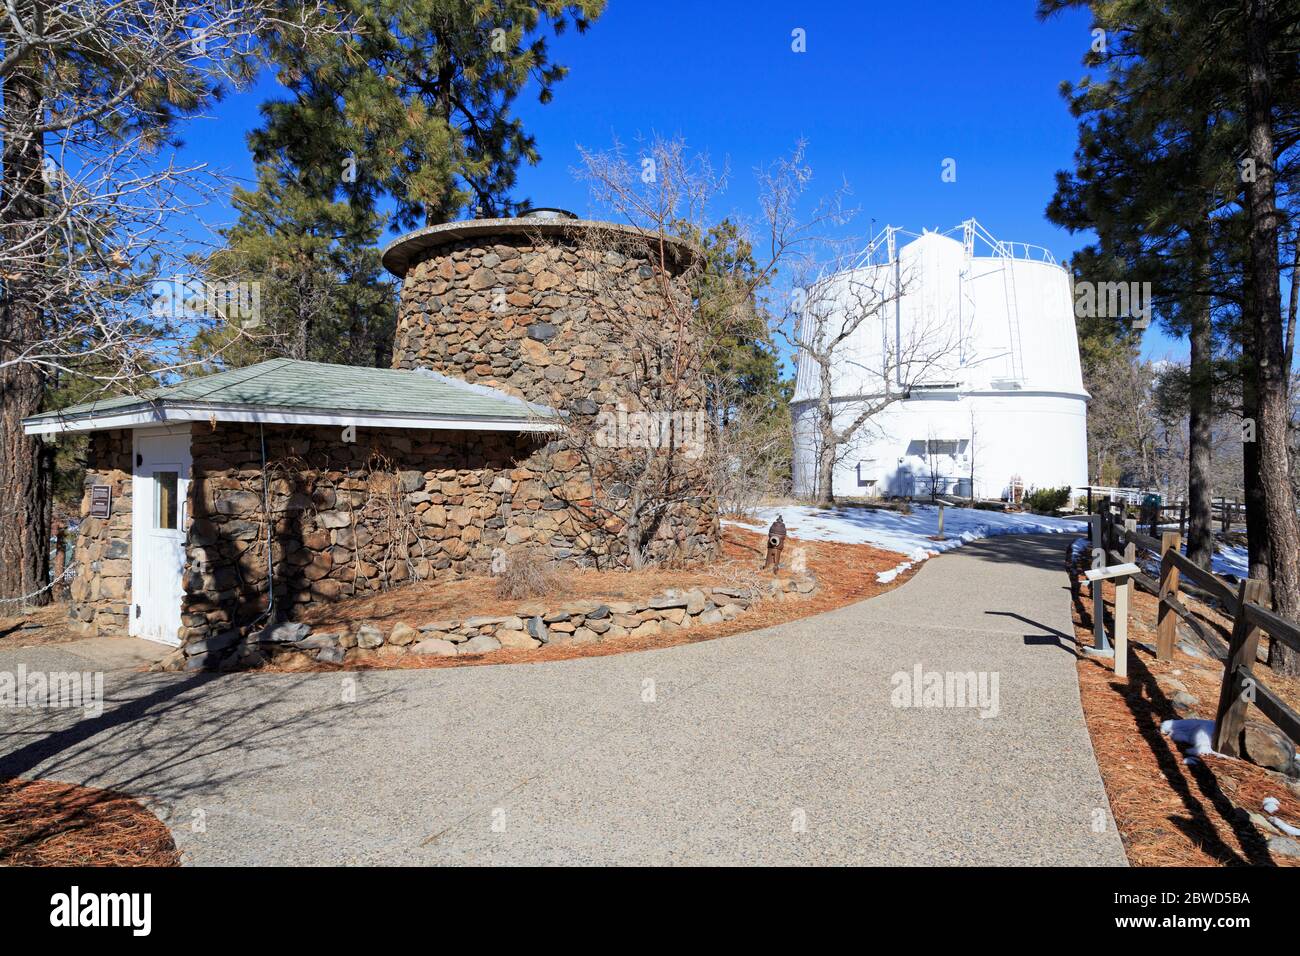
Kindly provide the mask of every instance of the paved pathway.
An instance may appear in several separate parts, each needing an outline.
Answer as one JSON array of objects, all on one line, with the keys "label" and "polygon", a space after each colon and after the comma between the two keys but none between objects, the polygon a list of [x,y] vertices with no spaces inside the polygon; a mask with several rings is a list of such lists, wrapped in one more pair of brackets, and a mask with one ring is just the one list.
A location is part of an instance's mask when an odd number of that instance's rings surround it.
[{"label": "paved pathway", "polygon": [[[911,582],[876,599],[784,626],[660,651],[543,664],[335,674],[202,677],[111,672],[103,717],[75,721],[67,712],[0,711],[0,776],[15,773],[109,786],[146,796],[169,822],[188,861],[200,864],[324,863],[929,864],[1124,864],[1081,713],[1072,653],[1057,640],[1070,629],[1062,537],[1004,537],[969,545],[926,563]],[[895,708],[892,674],[923,670],[997,672],[997,716],[981,717],[978,708]],[[86,667],[73,648],[0,652],[0,670]]]}]

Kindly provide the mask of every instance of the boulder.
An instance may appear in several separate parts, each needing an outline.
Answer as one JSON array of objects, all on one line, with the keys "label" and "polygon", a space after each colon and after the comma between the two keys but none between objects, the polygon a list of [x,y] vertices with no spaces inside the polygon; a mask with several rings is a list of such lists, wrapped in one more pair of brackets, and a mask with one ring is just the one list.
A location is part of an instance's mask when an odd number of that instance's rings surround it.
[{"label": "boulder", "polygon": [[519,616],[513,616],[503,619],[498,627],[498,634],[503,631],[520,631],[524,630],[524,622]]},{"label": "boulder", "polygon": [[496,639],[502,647],[520,649],[534,649],[541,646],[541,642],[531,637],[524,630],[517,630],[499,629],[496,635]]},{"label": "boulder", "polygon": [[722,622],[724,618],[720,610],[716,609],[707,610],[700,614],[696,623],[703,625],[708,625]]},{"label": "boulder", "polygon": [[404,622],[399,622],[393,628],[388,640],[389,644],[400,646],[406,646],[417,642],[420,638],[420,632],[415,628]]},{"label": "boulder", "polygon": [[489,626],[494,626],[502,624],[508,619],[504,617],[484,616],[476,616],[466,619],[463,623],[464,628],[480,629]]},{"label": "boulder", "polygon": [[380,647],[384,641],[383,633],[373,625],[366,624],[357,628],[355,633],[356,639],[356,646],[361,649],[374,649]]},{"label": "boulder", "polygon": [[1176,692],[1171,699],[1171,704],[1176,714],[1180,717],[1186,717],[1192,714],[1199,704],[1199,698],[1184,690]]},{"label": "boulder", "polygon": [[447,640],[436,638],[428,638],[421,641],[410,648],[410,653],[420,655],[445,657],[456,656],[457,652],[456,645]]},{"label": "boulder", "polygon": [[745,609],[734,603],[727,603],[717,610],[723,620],[731,620],[739,616]]},{"label": "boulder", "polygon": [[187,642],[183,648],[184,653],[189,657],[219,654],[231,647],[239,640],[239,632],[235,630],[229,630],[201,640]]},{"label": "boulder", "polygon": [[1269,724],[1252,720],[1247,722],[1242,734],[1241,745],[1241,754],[1255,764],[1285,773],[1291,772],[1294,768],[1296,755],[1294,745],[1281,731]]},{"label": "boulder", "polygon": [[1292,858],[1300,858],[1300,841],[1284,836],[1273,836],[1268,839],[1267,848],[1271,855]]},{"label": "boulder", "polygon": [[582,644],[593,643],[598,640],[597,634],[593,631],[586,627],[578,627],[573,634],[572,641],[575,644]]},{"label": "boulder", "polygon": [[417,629],[422,633],[433,632],[447,632],[455,630],[459,626],[459,622],[452,620],[443,620],[426,623]]},{"label": "boulder", "polygon": [[543,620],[540,616],[532,616],[527,622],[526,628],[528,635],[542,643],[546,643],[549,639],[548,630]]},{"label": "boulder", "polygon": [[660,622],[656,620],[648,620],[642,622],[629,632],[632,637],[645,637],[660,634],[662,629]]},{"label": "boulder", "polygon": [[653,598],[648,602],[648,608],[658,610],[680,608],[685,609],[688,605],[688,598],[684,596],[670,596],[666,595]]},{"label": "boulder", "polygon": [[698,588],[694,588],[687,592],[686,597],[687,601],[686,608],[686,612],[691,615],[697,615],[701,613],[705,610],[707,599],[702,590]]},{"label": "boulder", "polygon": [[344,648],[337,646],[321,647],[317,652],[315,658],[318,662],[336,664],[342,664],[345,657],[345,652]]},{"label": "boulder", "polygon": [[300,641],[311,634],[311,626],[302,622],[280,622],[269,625],[262,629],[257,638],[258,643],[291,643]]},{"label": "boulder", "polygon": [[457,647],[458,655],[484,654],[497,650],[502,646],[501,642],[495,637],[487,635],[479,635],[466,641]]}]

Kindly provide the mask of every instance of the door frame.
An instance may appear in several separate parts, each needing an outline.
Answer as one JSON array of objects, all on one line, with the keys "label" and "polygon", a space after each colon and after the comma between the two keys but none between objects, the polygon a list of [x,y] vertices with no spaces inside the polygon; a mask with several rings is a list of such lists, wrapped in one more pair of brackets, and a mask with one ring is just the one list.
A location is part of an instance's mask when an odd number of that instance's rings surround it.
[{"label": "door frame", "polygon": [[[145,494],[141,439],[161,437],[184,437],[186,441],[177,463],[180,467],[177,484],[178,530],[182,536],[182,543],[187,538],[190,520],[189,495],[192,469],[191,424],[185,423],[132,429],[132,549],[131,602],[128,615],[128,633],[132,636],[175,647],[181,645],[179,634],[161,637],[140,632],[138,623],[143,615],[142,602],[147,600],[147,590],[139,587],[145,573],[146,535],[152,530],[152,513],[154,505],[152,486]],[[183,573],[183,565],[177,572],[177,593],[181,591],[179,578]],[[175,609],[175,618],[179,620],[180,606]]]}]

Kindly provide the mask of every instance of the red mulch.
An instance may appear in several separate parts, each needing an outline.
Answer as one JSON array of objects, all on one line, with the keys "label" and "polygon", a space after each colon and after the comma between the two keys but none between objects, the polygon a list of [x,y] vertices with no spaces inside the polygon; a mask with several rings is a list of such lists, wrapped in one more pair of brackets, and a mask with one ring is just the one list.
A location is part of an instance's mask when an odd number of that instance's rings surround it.
[{"label": "red mulch", "polygon": [[0,781],[0,866],[178,866],[181,858],[168,829],[157,817],[133,798],[119,793],[44,780],[30,781],[11,779]]},{"label": "red mulch", "polygon": [[[1173,661],[1161,661],[1133,641],[1155,642],[1157,599],[1139,591],[1131,602],[1129,676],[1126,680],[1115,677],[1112,662],[1080,656],[1077,664],[1084,714],[1115,819],[1130,863],[1136,866],[1298,866],[1300,860],[1269,854],[1266,839],[1249,820],[1242,820],[1238,808],[1263,814],[1261,803],[1265,796],[1275,796],[1282,804],[1276,815],[1294,825],[1300,825],[1300,788],[1291,787],[1281,775],[1242,760],[1206,756],[1189,766],[1175,743],[1159,732],[1162,721],[1177,718],[1166,692],[1157,685],[1157,677],[1169,676],[1181,682],[1200,702],[1192,716],[1212,720],[1218,699],[1223,665],[1211,658],[1195,658],[1176,649]],[[1075,638],[1079,647],[1092,645],[1092,599],[1087,582],[1081,582],[1074,605]],[[1264,681],[1285,697],[1296,696],[1296,681],[1266,675]],[[1207,608],[1201,618],[1219,630],[1224,619]],[[1102,589],[1109,616],[1113,614],[1113,584]]]}]

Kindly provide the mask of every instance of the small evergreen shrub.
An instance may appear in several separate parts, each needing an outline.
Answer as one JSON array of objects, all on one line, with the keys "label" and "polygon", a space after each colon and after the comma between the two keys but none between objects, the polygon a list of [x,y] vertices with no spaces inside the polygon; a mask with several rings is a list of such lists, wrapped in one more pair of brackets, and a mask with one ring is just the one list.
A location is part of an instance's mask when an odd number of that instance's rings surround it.
[{"label": "small evergreen shrub", "polygon": [[1056,515],[1071,499],[1072,489],[1068,486],[1057,488],[1034,489],[1024,497],[1024,504],[1026,508],[1036,514],[1049,515]]}]

